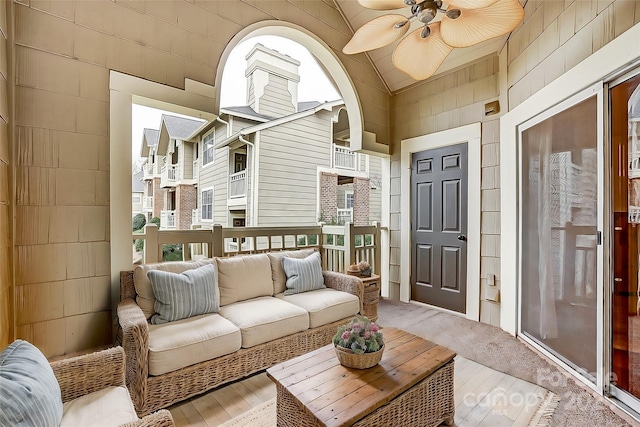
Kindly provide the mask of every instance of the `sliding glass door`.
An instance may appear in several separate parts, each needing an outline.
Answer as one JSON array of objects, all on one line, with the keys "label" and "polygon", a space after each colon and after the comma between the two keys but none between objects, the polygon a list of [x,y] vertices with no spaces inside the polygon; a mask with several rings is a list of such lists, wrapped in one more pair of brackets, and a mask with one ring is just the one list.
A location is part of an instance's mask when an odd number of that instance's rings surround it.
[{"label": "sliding glass door", "polygon": [[599,204],[599,171],[601,161],[599,155],[600,132],[598,126],[602,111],[598,91],[592,89],[532,119],[520,127],[520,282],[520,327],[522,335],[572,369],[580,373],[584,380],[595,388],[599,385],[602,357],[601,333],[602,325],[600,265]]},{"label": "sliding glass door", "polygon": [[612,242],[612,280],[610,286],[611,328],[610,353],[611,385],[610,390],[611,394],[633,408],[639,411],[640,385],[640,286],[639,276],[640,218],[640,76],[637,71],[635,76],[626,76],[611,84],[609,92],[610,125],[611,133],[611,196],[612,202],[611,213],[613,225]]}]

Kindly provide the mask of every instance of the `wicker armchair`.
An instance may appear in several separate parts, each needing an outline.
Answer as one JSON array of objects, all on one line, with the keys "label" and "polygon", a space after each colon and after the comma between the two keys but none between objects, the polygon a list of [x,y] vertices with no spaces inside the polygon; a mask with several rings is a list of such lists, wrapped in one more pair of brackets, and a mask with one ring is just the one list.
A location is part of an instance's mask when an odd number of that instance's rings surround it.
[{"label": "wicker armchair", "polygon": [[[62,360],[50,362],[61,389],[63,403],[100,390],[110,386],[125,386],[125,354],[122,347],[115,347],[85,355],[67,358]],[[145,426],[170,427],[175,425],[170,412],[166,410],[160,410],[141,419],[122,425],[121,427]]]}]

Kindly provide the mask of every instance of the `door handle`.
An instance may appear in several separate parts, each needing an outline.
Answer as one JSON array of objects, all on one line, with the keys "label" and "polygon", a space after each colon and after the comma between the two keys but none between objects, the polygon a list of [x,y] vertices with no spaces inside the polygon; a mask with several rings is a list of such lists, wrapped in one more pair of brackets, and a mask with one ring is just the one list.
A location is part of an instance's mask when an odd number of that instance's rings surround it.
[{"label": "door handle", "polygon": [[468,238],[464,235],[458,235],[457,238],[459,241],[466,241],[467,239]]}]

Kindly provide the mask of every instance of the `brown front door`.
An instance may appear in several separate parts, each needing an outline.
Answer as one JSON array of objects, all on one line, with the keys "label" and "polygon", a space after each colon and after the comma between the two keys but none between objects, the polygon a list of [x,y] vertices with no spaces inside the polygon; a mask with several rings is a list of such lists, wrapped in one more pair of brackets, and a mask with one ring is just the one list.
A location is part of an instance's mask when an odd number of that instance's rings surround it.
[{"label": "brown front door", "polygon": [[411,196],[412,203],[411,278],[412,299],[421,302],[459,312],[465,313],[466,291],[466,275],[467,193],[467,143],[412,154],[412,173]]}]

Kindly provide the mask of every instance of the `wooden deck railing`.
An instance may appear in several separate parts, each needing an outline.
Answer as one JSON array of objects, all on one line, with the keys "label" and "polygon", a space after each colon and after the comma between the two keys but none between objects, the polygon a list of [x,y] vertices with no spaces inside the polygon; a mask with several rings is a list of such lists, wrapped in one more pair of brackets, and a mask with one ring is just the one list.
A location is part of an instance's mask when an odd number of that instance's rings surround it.
[{"label": "wooden deck railing", "polygon": [[143,234],[132,234],[133,240],[144,240],[141,263],[163,262],[163,249],[165,245],[182,245],[182,260],[188,260],[216,256],[232,256],[242,254],[262,253],[271,251],[315,248],[321,252],[324,270],[345,272],[350,264],[365,260],[371,264],[374,273],[380,273],[380,229],[379,225],[367,226],[358,226],[348,223],[344,225],[322,225],[303,227],[244,227],[224,228],[218,225],[209,230],[159,230],[155,224],[146,224]]}]

